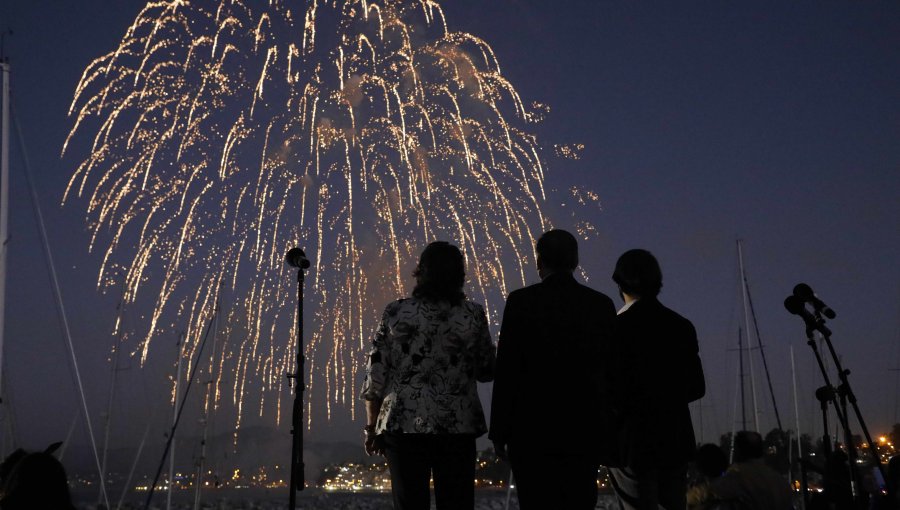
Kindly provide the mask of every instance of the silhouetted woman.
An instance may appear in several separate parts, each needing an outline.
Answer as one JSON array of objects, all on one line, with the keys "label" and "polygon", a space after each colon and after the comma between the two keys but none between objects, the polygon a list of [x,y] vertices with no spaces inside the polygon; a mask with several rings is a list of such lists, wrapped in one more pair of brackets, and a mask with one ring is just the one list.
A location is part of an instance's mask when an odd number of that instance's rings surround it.
[{"label": "silhouetted woman", "polygon": [[430,507],[429,479],[433,477],[437,510],[459,510],[474,507],[475,438],[488,431],[476,387],[476,381],[485,382],[492,380],[495,352],[483,307],[466,299],[463,289],[465,278],[464,257],[457,247],[439,240],[426,247],[413,274],[418,281],[411,297],[390,303],[386,308],[368,359],[367,375],[362,395],[366,402],[367,419],[365,448],[368,454],[385,454],[390,468],[394,508],[400,510],[426,510]]}]

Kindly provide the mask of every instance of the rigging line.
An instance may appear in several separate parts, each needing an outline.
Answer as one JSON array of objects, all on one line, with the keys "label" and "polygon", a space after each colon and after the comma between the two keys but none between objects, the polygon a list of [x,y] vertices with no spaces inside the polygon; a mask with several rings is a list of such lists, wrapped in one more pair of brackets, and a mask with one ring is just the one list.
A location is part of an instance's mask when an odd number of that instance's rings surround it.
[{"label": "rigging line", "polygon": [[62,462],[66,453],[76,426],[78,422],[79,416],[81,412],[80,409],[76,409],[76,413],[73,417],[72,421],[68,429],[62,445],[57,454],[57,459]]},{"label": "rigging line", "polygon": [[148,419],[147,422],[146,427],[130,470],[122,491],[121,495],[116,507],[116,510],[120,510],[129,491],[129,487],[133,478],[136,468],[144,448],[150,429],[153,420]]},{"label": "rigging line", "polygon": [[35,185],[32,178],[28,156],[24,139],[14,104],[11,104],[11,114],[18,138],[25,176],[29,189],[32,204],[42,241],[42,246],[50,274],[54,293],[57,312],[62,325],[63,326],[68,349],[73,365],[84,417],[94,458],[99,475],[99,481],[104,502],[109,509],[109,504],[104,475],[101,469],[99,454],[89,413],[85,392],[75,351],[74,344],[62,296],[56,268],[50,247],[46,228]]},{"label": "rigging line", "polygon": [[[10,65],[2,57],[2,41],[0,41],[0,103],[0,142],[0,371],[4,376],[6,364],[3,355],[5,351],[3,347],[5,340],[4,336],[6,316],[6,285],[10,235],[8,230],[9,194],[9,114]],[[7,378],[0,376],[0,404],[2,404],[3,388],[2,384]],[[0,35],[1,40],[4,35]]]},{"label": "rigging line", "polygon": [[[124,485],[122,491],[116,510],[120,510],[128,493],[138,463],[141,457],[153,421],[152,418],[155,413],[151,407],[147,406],[145,419],[146,425],[144,434],[135,456],[131,469]],[[149,402],[148,392],[146,378],[143,377],[139,379],[142,392],[142,397],[141,401],[145,402]]]},{"label": "rigging line", "polygon": [[[149,509],[155,489],[173,442],[175,432],[179,424],[182,417],[184,408],[198,368],[200,364],[200,360],[214,322],[220,310],[216,309],[209,321],[204,336],[197,353],[197,359],[191,368],[191,372],[187,381],[187,387],[179,405],[175,421],[170,430],[164,451],[155,475],[154,480],[148,492],[148,496],[145,505],[145,510]],[[170,479],[169,484],[173,483]]]},{"label": "rigging line", "polygon": [[742,419],[742,430],[747,430],[746,408],[745,397],[745,390],[744,385],[745,381],[744,368],[742,334],[742,330],[739,326],[738,331],[738,348],[739,358],[740,390],[741,413]]},{"label": "rigging line", "polygon": [[795,360],[793,342],[790,347],[791,374],[792,378],[793,405],[794,409],[796,428],[796,433],[798,448],[798,458],[803,458],[801,442],[802,435],[800,423],[800,417],[797,393],[797,384]]},{"label": "rigging line", "polygon": [[[746,294],[750,312],[756,334],[759,351],[762,359],[767,382],[777,424],[779,430],[783,430],[779,412],[770,374],[760,333],[757,319],[750,291],[749,280],[748,282],[745,270],[742,276],[745,282]],[[748,342],[749,340],[749,330],[748,332]]]}]

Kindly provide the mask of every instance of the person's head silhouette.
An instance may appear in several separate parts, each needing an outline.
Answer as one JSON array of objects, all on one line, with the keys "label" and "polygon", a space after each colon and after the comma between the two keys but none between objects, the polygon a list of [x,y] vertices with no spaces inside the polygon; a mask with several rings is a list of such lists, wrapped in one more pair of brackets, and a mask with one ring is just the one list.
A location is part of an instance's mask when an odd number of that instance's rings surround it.
[{"label": "person's head silhouette", "polygon": [[464,300],[465,296],[463,289],[465,282],[465,260],[459,248],[445,241],[436,241],[429,244],[423,251],[413,275],[417,282],[413,292],[413,297],[433,301],[444,301],[456,304]]},{"label": "person's head silhouette", "polygon": [[59,461],[52,454],[45,452],[37,452],[20,455],[18,460],[11,468],[8,475],[3,482],[2,496],[0,496],[0,509],[5,510],[45,509],[52,510],[73,510],[65,469]]},{"label": "person's head silhouette", "polygon": [[537,263],[539,274],[543,278],[557,272],[572,272],[579,264],[577,239],[570,233],[560,229],[553,229],[543,234],[538,240],[536,244]]},{"label": "person's head silhouette", "polygon": [[619,287],[621,293],[637,298],[655,298],[659,293],[662,287],[662,273],[658,261],[649,251],[641,249],[632,249],[621,255],[616,264],[612,279]]},{"label": "person's head silhouette", "polygon": [[763,439],[759,433],[754,431],[738,431],[734,438],[734,458],[735,462],[745,462],[751,460],[762,458],[764,456],[765,450]]},{"label": "person's head silhouette", "polygon": [[698,448],[695,460],[698,471],[707,478],[711,480],[717,478],[723,474],[728,467],[728,459],[726,455],[718,445],[714,444],[704,444]]}]

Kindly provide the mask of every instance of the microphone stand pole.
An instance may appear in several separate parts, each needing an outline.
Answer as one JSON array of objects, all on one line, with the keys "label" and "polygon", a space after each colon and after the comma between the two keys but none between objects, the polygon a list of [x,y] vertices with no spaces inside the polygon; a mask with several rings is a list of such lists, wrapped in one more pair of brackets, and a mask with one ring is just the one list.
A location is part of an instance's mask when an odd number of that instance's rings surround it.
[{"label": "microphone stand pole", "polygon": [[[823,420],[827,422],[826,401],[831,401],[844,433],[851,478],[851,488],[854,500],[858,502],[863,497],[858,489],[861,478],[856,460],[858,456],[856,448],[852,441],[852,436],[849,425],[849,417],[847,413],[846,402],[850,401],[866,438],[870,452],[875,456],[876,465],[885,480],[885,475],[876,444],[872,440],[847,379],[850,370],[844,370],[831,342],[831,331],[826,325],[821,315],[817,312],[815,318],[808,314],[802,317],[806,325],[807,342],[813,351],[826,385],[817,391],[817,396],[823,404]],[[832,384],[815,341],[815,331],[820,333],[828,347],[838,372],[842,384],[836,389]],[[826,427],[825,434],[826,444],[829,440]]]},{"label": "microphone stand pole", "polygon": [[[845,418],[849,423],[849,417],[847,409],[847,402],[849,402],[853,409],[856,417],[865,437],[869,450],[874,457],[878,469],[883,479],[887,480],[879,452],[877,443],[874,442],[858,405],[857,399],[850,385],[848,377],[850,370],[843,368],[839,358],[833,346],[831,338],[831,331],[823,326],[820,330],[834,362],[841,383],[836,389],[839,395]],[[849,444],[852,442],[849,427],[845,427],[845,433]],[[855,445],[851,445],[853,454],[851,456],[851,460],[855,460],[856,454],[856,450]],[[817,312],[817,320],[820,324],[825,322]]]},{"label": "microphone stand pole", "polygon": [[835,389],[829,385],[826,385],[816,390],[816,397],[820,403],[820,409],[822,414],[823,430],[822,445],[826,458],[830,457],[833,452],[834,443],[829,432],[828,407],[829,401],[835,397]]},{"label": "microphone stand pole", "polygon": [[[816,397],[820,402],[823,424],[823,448],[825,452],[827,464],[833,452],[828,422],[828,403],[830,402],[833,406],[839,422],[845,432],[850,429],[846,414],[838,403],[837,392],[832,384],[817,346],[814,332],[821,329],[828,330],[822,323],[812,324],[804,318],[807,324],[806,333],[809,345],[813,351],[826,385],[816,390]],[[849,460],[848,465],[850,472],[851,490],[854,500],[858,498],[857,483],[859,478],[857,468],[852,460],[856,456],[849,452],[855,448],[845,438]]]},{"label": "microphone stand pole", "polygon": [[305,390],[304,375],[304,368],[305,362],[303,338],[303,293],[305,277],[303,264],[298,266],[297,275],[298,286],[297,295],[297,335],[296,372],[286,376],[294,381],[294,398],[292,414],[292,442],[291,467],[289,493],[289,510],[296,510],[296,492],[304,490],[305,486],[305,468],[303,458],[303,394]]}]

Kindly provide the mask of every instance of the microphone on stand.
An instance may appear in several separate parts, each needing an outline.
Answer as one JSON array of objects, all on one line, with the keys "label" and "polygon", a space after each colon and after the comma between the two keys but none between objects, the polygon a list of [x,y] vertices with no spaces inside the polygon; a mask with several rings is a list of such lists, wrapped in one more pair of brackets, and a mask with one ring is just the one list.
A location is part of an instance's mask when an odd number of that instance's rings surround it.
[{"label": "microphone on stand", "polygon": [[305,361],[303,337],[304,314],[303,310],[304,300],[303,293],[305,277],[304,270],[310,267],[310,262],[301,248],[296,247],[289,250],[285,257],[285,263],[297,269],[297,283],[296,344],[297,348],[296,357],[296,373],[285,374],[293,382],[294,398],[292,413],[291,429],[292,441],[290,471],[289,498],[288,510],[296,510],[296,492],[304,490],[306,485],[304,455],[303,412],[303,395],[306,390],[304,379],[305,369]]},{"label": "microphone on stand", "polygon": [[806,308],[803,300],[795,295],[791,295],[784,299],[784,306],[791,314],[798,315],[805,320],[814,320],[813,315]]},{"label": "microphone on stand", "polygon": [[807,326],[808,330],[818,330],[824,335],[830,335],[831,331],[825,326],[823,321],[814,316],[806,307],[803,299],[795,295],[790,295],[784,301],[784,306],[790,313],[802,317]]},{"label": "microphone on stand", "polygon": [[820,313],[829,319],[834,319],[837,314],[818,297],[810,286],[804,283],[798,283],[793,290],[793,295],[801,300],[805,303],[810,303],[813,307],[816,313]]},{"label": "microphone on stand", "polygon": [[286,262],[291,266],[301,269],[306,269],[310,267],[310,263],[303,250],[299,248],[294,248],[289,250],[285,258]]}]

